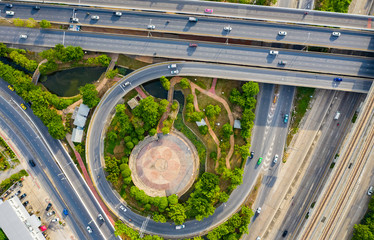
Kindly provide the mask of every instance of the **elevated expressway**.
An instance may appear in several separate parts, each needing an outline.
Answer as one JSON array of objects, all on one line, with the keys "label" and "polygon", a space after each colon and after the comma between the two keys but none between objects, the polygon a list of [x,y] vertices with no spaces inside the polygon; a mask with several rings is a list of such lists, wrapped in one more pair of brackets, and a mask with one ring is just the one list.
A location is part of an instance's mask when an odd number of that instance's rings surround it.
[{"label": "elevated expressway", "polygon": [[[90,159],[89,164],[89,169],[94,183],[110,209],[119,215],[121,219],[136,228],[140,229],[146,218],[136,214],[129,210],[125,212],[120,210],[120,206],[125,204],[105,179],[105,174],[103,170],[104,160],[103,152],[104,148],[103,142],[105,137],[106,129],[110,122],[111,118],[115,112],[115,106],[119,103],[123,102],[122,97],[133,88],[144,83],[162,76],[170,76],[170,72],[166,65],[171,63],[155,64],[136,70],[124,78],[108,91],[104,96],[97,107],[93,115],[87,132],[86,153],[86,158]],[[232,194],[227,203],[217,208],[214,215],[200,222],[194,221],[185,222],[186,228],[176,231],[174,225],[159,223],[150,220],[144,231],[148,233],[156,234],[171,238],[188,237],[204,233],[223,222],[236,211],[238,207],[244,202],[252,186],[244,185],[240,185]],[[256,74],[256,69],[252,68],[226,65],[188,62],[176,62],[181,76],[194,76],[215,77],[246,81],[251,80],[256,81],[273,83],[277,74],[272,75],[262,74]],[[257,175],[249,174],[250,169],[254,168],[255,161],[247,161],[245,168],[245,172],[243,178],[243,182],[252,183]],[[297,85],[297,79],[302,80],[307,77],[307,73],[304,75],[294,78],[289,85]],[[130,82],[130,85],[125,86],[123,82]],[[327,85],[331,85],[331,81],[327,80]],[[333,86],[329,89],[335,89]]]},{"label": "elevated expressway", "polygon": [[[252,5],[228,3],[201,1],[175,0],[161,0],[157,1],[149,0],[64,0],[44,0],[45,3],[61,3],[78,6],[101,7],[135,10],[144,10],[158,12],[163,12],[200,15],[208,15],[203,13],[205,8],[210,8],[214,10],[214,16],[221,17],[267,21],[272,21],[288,23],[292,23],[314,25],[336,27],[356,29],[362,29],[373,30],[372,20],[373,16],[358,15],[316,11],[308,11],[308,15],[305,15],[305,10],[285,8],[271,7]],[[25,2],[40,2],[38,1],[21,0]]]},{"label": "elevated expressway", "polygon": [[[188,22],[188,15],[148,12],[144,11],[123,11],[121,17],[115,16],[113,10],[103,9],[97,9],[55,5],[42,5],[40,10],[33,10],[34,5],[17,3],[13,4],[12,10],[16,14],[13,16],[6,16],[3,11],[10,10],[5,7],[5,3],[0,3],[1,16],[5,17],[5,19],[20,18],[25,19],[32,18],[36,20],[40,20],[45,19],[55,23],[64,24],[70,23],[73,13],[79,20],[78,25],[82,26],[83,31],[88,29],[84,27],[97,27],[114,30],[115,29],[119,32],[126,31],[126,34],[135,34],[146,35],[150,33],[154,36],[159,36],[165,38],[182,38],[191,40],[202,39],[208,41],[250,44],[253,45],[266,45],[274,47],[279,47],[290,48],[294,45],[301,49],[304,46],[315,46],[327,48],[374,52],[373,32],[342,29],[334,29],[321,27],[279,23],[273,22],[253,21],[238,19],[231,19],[207,16],[199,16],[198,22]],[[334,31],[340,31],[341,37],[335,37],[330,34]],[[150,32],[146,29],[149,24],[155,25],[155,29]],[[279,36],[278,31],[283,31],[287,32],[287,36]],[[100,16],[100,20],[91,20],[92,15]],[[223,28],[229,26],[233,29],[227,32]]]}]

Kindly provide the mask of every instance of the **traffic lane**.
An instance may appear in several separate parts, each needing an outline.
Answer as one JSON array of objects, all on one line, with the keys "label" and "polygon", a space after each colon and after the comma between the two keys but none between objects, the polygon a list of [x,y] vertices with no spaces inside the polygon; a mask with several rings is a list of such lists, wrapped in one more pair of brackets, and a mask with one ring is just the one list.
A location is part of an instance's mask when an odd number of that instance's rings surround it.
[{"label": "traffic lane", "polygon": [[[14,28],[8,32],[9,27],[1,27],[0,30],[4,35],[0,37],[3,42],[9,42],[14,43],[53,46],[58,43],[63,43],[67,45],[80,46],[85,49],[94,51],[98,50],[110,52],[117,52],[131,54],[165,57],[171,57],[178,56],[185,59],[227,63],[240,64],[288,69],[333,73],[340,75],[355,75],[372,77],[374,74],[374,61],[369,58],[345,57],[337,55],[332,55],[302,52],[298,51],[282,51],[277,55],[270,55],[268,49],[258,48],[249,48],[237,46],[214,44],[208,44],[200,43],[198,48],[188,47],[188,42],[143,38],[138,38],[123,36],[111,35],[85,34],[77,32],[66,32],[32,29],[28,29],[29,33],[33,33],[30,38],[20,40],[19,35]],[[286,65],[279,65],[279,60],[288,61]]]}]

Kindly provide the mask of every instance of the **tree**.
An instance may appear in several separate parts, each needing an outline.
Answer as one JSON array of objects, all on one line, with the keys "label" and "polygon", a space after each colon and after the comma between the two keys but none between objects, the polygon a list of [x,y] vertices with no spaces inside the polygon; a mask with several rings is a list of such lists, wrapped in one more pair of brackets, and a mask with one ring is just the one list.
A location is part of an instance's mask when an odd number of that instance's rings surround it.
[{"label": "tree", "polygon": [[217,160],[217,152],[213,151],[214,152],[211,152],[209,156],[211,156],[209,157],[215,161]]},{"label": "tree", "polygon": [[149,134],[150,136],[154,136],[157,132],[158,131],[154,128],[153,128],[149,130]]},{"label": "tree", "polygon": [[20,19],[21,18],[17,18],[13,20],[14,25],[18,27],[23,27],[25,24],[24,20]]},{"label": "tree", "polygon": [[161,197],[159,201],[158,207],[160,211],[161,212],[162,212],[167,208],[169,204],[168,201],[166,197]]},{"label": "tree", "polygon": [[166,77],[162,76],[160,79],[161,83],[164,88],[164,89],[168,91],[170,88],[170,82]]},{"label": "tree", "polygon": [[202,121],[200,120],[204,117],[204,113],[202,112],[192,112],[194,113],[190,114],[189,119],[189,121],[193,122],[198,121]]},{"label": "tree", "polygon": [[166,221],[165,215],[164,217],[162,214],[154,213],[153,218],[154,221],[157,222],[165,223]]},{"label": "tree", "polygon": [[191,87],[190,86],[189,82],[187,78],[183,78],[180,80],[180,84],[183,90],[184,89]]},{"label": "tree", "polygon": [[354,225],[354,230],[352,240],[370,240],[374,239],[374,237],[373,233],[372,233],[367,225],[357,224]]},{"label": "tree", "polygon": [[248,158],[246,157],[248,157],[250,153],[249,151],[249,147],[250,147],[248,143],[248,145],[244,145],[240,146],[236,144],[234,146],[235,153],[242,156],[240,157],[244,160]]},{"label": "tree", "polygon": [[109,79],[113,79],[118,73],[118,69],[111,69],[113,70],[109,70],[106,74],[106,77]]},{"label": "tree", "polygon": [[233,131],[232,127],[229,123],[225,123],[227,124],[224,124],[222,128],[223,136],[226,138],[230,138],[231,134],[232,136],[234,132]]},{"label": "tree", "polygon": [[127,148],[131,150],[132,149],[134,148],[134,144],[131,142],[127,142],[126,145]]},{"label": "tree", "polygon": [[184,223],[187,217],[185,213],[185,209],[183,205],[179,203],[172,205],[167,208],[167,212],[169,217],[174,221],[176,225],[180,225]]},{"label": "tree", "polygon": [[138,106],[134,109],[133,110],[133,114],[137,117],[141,118],[144,122],[144,126],[143,127],[145,131],[147,131],[157,125],[160,114],[159,111],[159,104],[155,102],[153,97],[152,96],[148,96],[147,98],[141,100]]},{"label": "tree", "polygon": [[163,127],[162,130],[161,130],[164,135],[171,133],[170,132],[170,128],[168,127]]},{"label": "tree", "polygon": [[92,108],[96,106],[99,103],[100,99],[98,96],[98,92],[96,89],[95,85],[91,84],[87,84],[84,86],[79,88],[81,95],[82,93],[83,103],[85,104],[90,108]]},{"label": "tree", "polygon": [[206,135],[208,132],[208,127],[206,125],[203,125],[198,127],[199,128],[199,132],[203,135]]},{"label": "tree", "polygon": [[1,43],[0,44],[0,57],[3,57],[7,55],[8,50],[5,44]]},{"label": "tree", "polygon": [[34,18],[28,18],[30,19],[26,20],[26,27],[32,28],[36,27],[37,23],[36,20],[32,19]]},{"label": "tree", "polygon": [[112,131],[108,132],[107,136],[109,140],[109,141],[114,142],[117,140],[117,133],[116,135],[115,131]]},{"label": "tree", "polygon": [[163,113],[167,111],[167,107],[169,104],[169,103],[166,99],[162,99],[159,104],[159,112],[161,116],[162,114]]},{"label": "tree", "polygon": [[171,106],[171,110],[174,111],[178,109],[178,103],[176,100]]},{"label": "tree", "polygon": [[205,115],[209,118],[213,118],[219,115],[221,111],[221,108],[217,105],[213,105],[209,104],[205,109]]},{"label": "tree", "polygon": [[39,24],[41,28],[50,28],[51,27],[51,23],[47,20],[43,19],[44,20],[41,20]]},{"label": "tree", "polygon": [[171,205],[177,204],[178,202],[178,198],[176,194],[172,194],[174,195],[171,195],[167,197],[169,203],[169,207]]}]

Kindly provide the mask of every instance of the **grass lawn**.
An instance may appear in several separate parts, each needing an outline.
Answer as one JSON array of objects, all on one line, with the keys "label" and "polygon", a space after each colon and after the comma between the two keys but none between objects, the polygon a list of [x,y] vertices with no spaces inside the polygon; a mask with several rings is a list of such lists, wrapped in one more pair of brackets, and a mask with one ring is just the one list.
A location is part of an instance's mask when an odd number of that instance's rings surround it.
[{"label": "grass lawn", "polygon": [[127,56],[122,54],[120,54],[116,63],[116,65],[123,66],[127,68],[135,70],[145,66],[149,65],[148,63],[142,62]]},{"label": "grass lawn", "polygon": [[195,77],[189,76],[185,78],[189,79],[192,82],[204,89],[206,90],[210,89],[213,79],[212,78],[204,77]]},{"label": "grass lawn", "polygon": [[295,107],[295,111],[293,112],[291,117],[292,121],[290,125],[290,132],[287,137],[287,143],[286,141],[287,146],[289,145],[291,141],[293,136],[298,132],[299,128],[299,124],[301,120],[305,114],[309,105],[309,103],[311,99],[311,97],[314,93],[315,89],[313,88],[297,87],[296,90],[296,96],[295,100],[296,104]]},{"label": "grass lawn", "polygon": [[[241,89],[241,86],[246,82],[233,80],[217,79],[217,81],[215,91],[217,96],[221,97],[226,100],[226,101],[229,105],[232,112],[235,106],[235,105],[230,102],[229,99],[230,94],[233,89],[236,88],[239,90]],[[223,91],[223,95],[222,93]]]}]

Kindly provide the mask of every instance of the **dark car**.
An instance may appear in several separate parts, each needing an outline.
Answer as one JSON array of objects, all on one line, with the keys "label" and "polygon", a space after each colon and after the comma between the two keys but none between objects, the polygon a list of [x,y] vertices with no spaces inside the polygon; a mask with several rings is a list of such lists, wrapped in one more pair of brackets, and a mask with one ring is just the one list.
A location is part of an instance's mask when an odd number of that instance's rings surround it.
[{"label": "dark car", "polygon": [[17,196],[22,192],[20,190],[16,192],[15,195]]},{"label": "dark car", "polygon": [[22,204],[26,207],[29,203],[29,201],[26,201]]},{"label": "dark car", "polygon": [[27,196],[27,194],[25,193],[20,196],[20,200],[21,200]]},{"label": "dark car", "polygon": [[252,159],[253,159],[254,155],[254,151],[251,151],[249,158]]},{"label": "dark car", "polygon": [[46,211],[49,211],[52,206],[52,204],[50,202],[47,206]]},{"label": "dark car", "polygon": [[31,159],[30,158],[29,162],[32,167],[35,167],[36,166],[35,162]]},{"label": "dark car", "polygon": [[334,81],[338,82],[342,81],[342,78],[336,77],[338,78],[334,78]]},{"label": "dark car", "polygon": [[6,4],[6,7],[11,8],[14,6],[11,4]]},{"label": "dark car", "polygon": [[282,237],[286,237],[288,233],[288,232],[289,231],[285,230],[282,235]]},{"label": "dark car", "polygon": [[36,10],[40,10],[40,6],[34,6],[33,9]]}]

